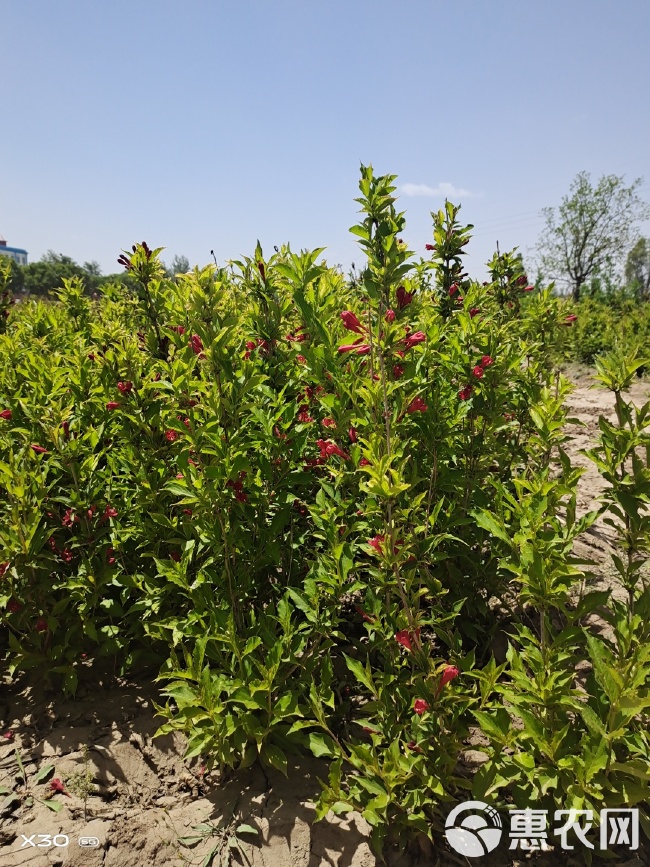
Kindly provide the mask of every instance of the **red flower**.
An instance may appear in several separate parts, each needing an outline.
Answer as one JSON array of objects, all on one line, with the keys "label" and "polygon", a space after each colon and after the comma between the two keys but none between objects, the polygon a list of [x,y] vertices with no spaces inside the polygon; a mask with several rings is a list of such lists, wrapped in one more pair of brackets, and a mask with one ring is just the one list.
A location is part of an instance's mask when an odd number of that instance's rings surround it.
[{"label": "red flower", "polygon": [[329,417],[326,417],[326,418],[322,420],[322,425],[327,428],[336,428],[336,424],[335,420]]},{"label": "red flower", "polygon": [[4,576],[5,573],[9,567],[9,563],[7,562],[3,562],[5,563],[0,563],[0,577]]},{"label": "red flower", "polygon": [[415,633],[412,633],[407,630],[402,630],[396,633],[395,640],[409,651],[412,651],[412,642],[416,636],[419,642],[420,630],[419,626],[415,631]]},{"label": "red flower", "polygon": [[107,562],[109,565],[113,565],[116,561],[116,559],[114,555],[114,548],[110,545],[106,552],[106,556]]},{"label": "red flower", "polygon": [[201,358],[205,358],[204,347],[201,339],[199,335],[193,334],[190,339],[189,345],[190,345],[194,353],[198,355]]},{"label": "red flower", "polygon": [[43,447],[37,444],[31,444],[31,448],[35,453],[40,454],[47,453],[47,450]]},{"label": "red flower", "polygon": [[262,280],[265,280],[265,267],[263,263],[258,261],[257,266]]},{"label": "red flower", "polygon": [[427,251],[431,251],[435,250],[435,245],[427,243],[426,245],[425,243],[425,248]]},{"label": "red flower", "polygon": [[118,514],[117,510],[113,506],[107,505],[105,509],[101,520],[104,521],[110,518],[115,518]]},{"label": "red flower", "polygon": [[335,455],[347,460],[350,459],[350,455],[348,454],[332,441],[319,439],[317,441],[317,445],[320,451],[320,458],[326,459],[327,458]]},{"label": "red flower", "polygon": [[460,672],[456,666],[447,665],[443,671],[437,690],[437,694],[439,694],[445,685],[458,676]]},{"label": "red flower", "polygon": [[92,519],[92,518],[97,510],[97,508],[93,505],[91,505],[87,511],[87,513],[88,519]]},{"label": "red flower", "polygon": [[382,554],[382,547],[385,540],[385,534],[377,535],[368,541],[368,543],[378,554]]},{"label": "red flower", "polygon": [[170,326],[170,330],[174,331],[180,335],[183,335],[185,332],[185,327],[181,325],[177,325],[175,326]]},{"label": "red flower", "polygon": [[484,368],[491,366],[494,362],[494,359],[489,355],[484,355],[481,360],[480,365]]},{"label": "red flower", "polygon": [[87,357],[91,360],[96,360],[96,357],[94,353],[88,353]]},{"label": "red flower", "polygon": [[0,414],[0,418],[4,419],[5,420],[11,420],[12,416],[12,411],[8,409],[1,411]]},{"label": "red flower", "polygon": [[353,332],[361,334],[365,331],[364,327],[356,315],[352,311],[346,310],[341,312],[340,316],[346,329]]},{"label": "red flower", "polygon": [[14,599],[10,599],[7,604],[7,608],[10,612],[15,613],[19,612],[22,607],[18,601]]},{"label": "red flower", "polygon": [[470,312],[470,317],[473,318],[480,312],[480,308],[476,307],[474,307],[470,309],[469,314]]},{"label": "red flower", "polygon": [[301,354],[296,355],[296,360],[301,364],[306,364],[307,360],[305,356]]},{"label": "red flower", "polygon": [[62,520],[62,525],[66,527],[71,527],[75,522],[79,522],[79,517],[73,514],[71,509],[67,509]]},{"label": "red flower", "polygon": [[422,754],[423,750],[417,745],[415,741],[411,741],[407,743],[407,748],[417,753],[418,754]]},{"label": "red flower", "polygon": [[351,344],[342,345],[338,347],[338,352],[341,353],[350,352],[354,352],[355,354],[364,355],[368,354],[370,352],[370,348],[369,344],[358,342]]},{"label": "red flower", "polygon": [[524,274],[519,276],[516,281],[516,284],[521,287],[526,286],[526,285],[528,281],[527,275]]},{"label": "red flower", "polygon": [[536,286],[530,285],[529,285],[525,287],[523,291],[528,292],[534,291],[535,287]]},{"label": "red flower", "polygon": [[170,553],[170,558],[175,562],[180,562],[180,555],[178,551],[175,550]]},{"label": "red flower", "polygon": [[576,318],[578,318],[576,314],[569,314],[565,319],[563,323],[563,324],[568,325],[570,325],[578,319]]},{"label": "red flower", "polygon": [[455,283],[450,286],[450,287],[448,291],[449,297],[452,297],[458,292],[459,286]]},{"label": "red flower", "polygon": [[404,367],[398,364],[393,365],[393,375],[395,379],[399,378],[403,375],[404,371]]},{"label": "red flower", "polygon": [[116,409],[120,407],[120,406],[119,402],[112,401],[106,403],[106,409],[111,411]]},{"label": "red flower", "polygon": [[425,341],[427,336],[421,331],[414,332],[416,333],[410,334],[404,338],[404,344],[407,350],[416,345]]},{"label": "red flower", "polygon": [[427,701],[423,699],[415,699],[413,709],[416,714],[420,716],[424,714],[430,707]]},{"label": "red flower", "polygon": [[406,412],[410,414],[416,412],[425,412],[428,408],[426,404],[420,396],[413,399],[406,410]]},{"label": "red flower", "polygon": [[483,377],[484,373],[483,369],[480,365],[476,365],[473,369],[472,373],[475,377],[479,379]]},{"label": "red flower", "polygon": [[131,381],[120,381],[117,384],[118,390],[123,394],[131,393],[133,385]]},{"label": "red flower", "polygon": [[68,548],[64,548],[61,552],[61,557],[64,561],[68,563],[72,561],[73,557],[72,553]]},{"label": "red flower", "polygon": [[58,778],[54,778],[50,783],[50,788],[53,793],[67,794],[65,787],[62,781]]},{"label": "red flower", "polygon": [[42,632],[47,631],[48,627],[47,621],[43,616],[35,622],[34,627],[35,631]]},{"label": "red flower", "polygon": [[313,418],[306,409],[299,412],[297,417],[300,422],[305,423],[313,422],[314,420]]},{"label": "red flower", "polygon": [[357,441],[357,432],[355,428],[354,427],[350,427],[348,432],[349,438],[352,443],[356,443]]},{"label": "red flower", "polygon": [[385,314],[385,318],[388,322],[392,322],[395,320],[396,316],[395,311],[392,309],[388,309]]},{"label": "red flower", "polygon": [[399,286],[396,291],[396,297],[398,305],[398,309],[401,310],[403,309],[411,303],[415,293],[408,293],[403,286]]},{"label": "red flower", "polygon": [[246,349],[250,351],[252,351],[256,349],[257,344],[253,341],[249,340],[250,341],[246,341]]},{"label": "red flower", "polygon": [[178,439],[179,435],[177,431],[170,429],[166,430],[164,435],[168,442],[172,443]]},{"label": "red flower", "polygon": [[362,457],[359,463],[359,466],[370,466],[371,464],[371,462],[367,459]]},{"label": "red flower", "polygon": [[64,421],[63,423],[62,421],[62,427],[64,434],[67,439],[69,439],[70,435],[69,423],[68,421]]},{"label": "red flower", "polygon": [[191,517],[193,513],[192,509],[186,508],[182,510],[183,513]]},{"label": "red flower", "polygon": [[470,397],[473,389],[471,385],[467,385],[467,386],[458,392],[458,398],[463,401],[468,400]]}]

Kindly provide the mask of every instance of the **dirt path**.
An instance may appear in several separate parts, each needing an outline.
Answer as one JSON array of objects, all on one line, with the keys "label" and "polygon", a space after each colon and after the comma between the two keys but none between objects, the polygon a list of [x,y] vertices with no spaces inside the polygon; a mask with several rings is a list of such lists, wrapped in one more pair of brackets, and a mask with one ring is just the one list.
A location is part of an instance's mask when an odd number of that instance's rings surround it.
[{"label": "dirt path", "polygon": [[[154,718],[153,701],[160,701],[151,677],[117,684],[89,669],[73,702],[45,694],[37,679],[6,686],[0,705],[4,731],[14,732],[12,740],[0,738],[0,785],[12,789],[17,771],[15,751],[18,747],[30,782],[41,766],[54,764],[53,776],[65,780],[84,769],[84,747],[88,747],[87,762],[96,790],[88,797],[86,820],[83,799],[74,794],[55,796],[65,807],[56,814],[37,800],[30,806],[0,808],[0,867],[46,867],[57,864],[91,867],[198,867],[216,844],[225,852],[234,829],[243,821],[259,830],[256,834],[241,832],[242,855],[235,854],[232,862],[257,867],[377,867],[367,842],[369,827],[359,814],[338,818],[331,814],[324,822],[313,824],[313,804],[319,793],[318,778],[326,775],[326,763],[303,758],[290,772],[288,781],[278,773],[253,768],[223,782],[214,775],[203,776],[197,762],[183,763],[184,739],[180,735],[151,739],[161,720]],[[580,513],[596,507],[602,484],[596,469],[579,451],[595,441],[599,413],[613,411],[613,401],[606,391],[591,389],[593,379],[588,369],[574,368],[569,372],[577,387],[569,401],[572,413],[585,427],[571,427],[568,451],[574,461],[588,469],[580,482],[579,505]],[[595,561],[593,584],[612,587],[611,554],[613,531],[600,520],[578,545],[577,553]],[[56,847],[22,846],[22,835],[69,835],[69,845]],[[444,863],[428,854],[415,858],[397,853],[389,859],[392,867],[427,867]],[[200,823],[218,824],[220,818],[227,828],[207,838],[181,842]],[[650,385],[638,381],[631,391],[637,404],[649,398]],[[82,848],[77,841],[82,836],[99,838],[99,848]],[[36,799],[47,797],[48,782],[31,786]]]}]

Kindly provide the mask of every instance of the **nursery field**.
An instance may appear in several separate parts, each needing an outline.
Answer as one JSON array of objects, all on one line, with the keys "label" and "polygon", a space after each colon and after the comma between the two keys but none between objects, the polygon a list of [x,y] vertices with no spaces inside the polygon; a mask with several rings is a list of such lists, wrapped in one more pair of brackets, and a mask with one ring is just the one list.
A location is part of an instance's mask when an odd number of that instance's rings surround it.
[{"label": "nursery field", "polygon": [[[167,278],[156,251],[143,242],[119,256],[131,283],[104,287],[98,300],[87,297],[79,280],[67,280],[55,300],[14,303],[6,288],[0,310],[0,641],[5,686],[0,707],[0,864],[211,865],[420,865],[472,863],[445,823],[452,809],[470,800],[497,809],[505,828],[498,848],[480,824],[462,826],[484,854],[474,863],[515,865],[533,856],[538,864],[646,863],[650,777],[650,513],[650,405],[640,341],[615,342],[589,369],[572,362],[580,313],[547,287],[531,285],[517,252],[494,254],[488,283],[471,280],[462,263],[472,233],[451,204],[433,216],[432,240],[421,256],[408,249],[392,181],[362,167],[357,236],[366,264],[349,278],[322,262],[321,251],[280,250]],[[622,810],[641,838],[620,827],[602,836],[599,815]],[[32,835],[49,835],[59,846],[20,845]],[[97,848],[78,847],[77,836],[97,837]],[[562,836],[555,831],[564,816],[576,820]]]}]

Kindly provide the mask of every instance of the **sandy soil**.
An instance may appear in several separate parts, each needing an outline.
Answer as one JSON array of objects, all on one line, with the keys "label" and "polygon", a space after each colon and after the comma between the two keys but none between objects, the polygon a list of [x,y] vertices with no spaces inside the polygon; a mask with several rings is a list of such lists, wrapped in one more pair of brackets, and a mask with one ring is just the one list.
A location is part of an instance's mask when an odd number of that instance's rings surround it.
[{"label": "sandy soil", "polygon": [[[150,676],[118,683],[89,669],[73,701],[47,694],[35,676],[6,685],[0,702],[1,732],[13,731],[13,739],[0,738],[0,785],[12,790],[19,778],[15,750],[19,750],[34,800],[32,806],[9,802],[0,794],[0,867],[45,867],[58,864],[92,867],[198,867],[216,846],[214,865],[240,864],[252,867],[377,867],[367,841],[369,827],[359,814],[337,819],[332,813],[323,822],[313,823],[313,804],[319,793],[318,777],[327,775],[323,761],[302,759],[290,772],[288,781],[278,773],[253,768],[227,780],[202,775],[198,762],[183,762],[184,738],[179,735],[151,739],[161,720],[154,718],[153,701],[160,701]],[[569,372],[577,387],[569,401],[571,411],[585,426],[571,428],[568,450],[575,462],[588,468],[580,483],[579,509],[585,511],[594,508],[602,487],[598,472],[579,451],[594,442],[599,413],[611,413],[614,404],[607,392],[590,388],[594,380],[588,368],[572,368]],[[579,544],[576,552],[594,561],[592,582],[597,586],[614,586],[610,558],[613,530],[599,521]],[[55,814],[38,800],[48,797],[49,781],[54,776],[70,784],[70,777],[88,768],[95,789],[87,799],[85,817],[83,797],[71,793],[55,795],[64,808]],[[471,862],[417,847],[413,852],[388,854],[390,867],[420,867]],[[22,846],[24,836],[68,834],[70,845],[55,847]],[[650,396],[650,385],[639,381],[631,391],[637,404]],[[203,838],[188,839],[202,822],[219,829]],[[244,822],[258,831],[239,835],[240,850],[234,849],[234,830]],[[43,783],[32,782],[39,768],[54,764],[52,775]],[[81,848],[77,839],[92,836],[100,840],[97,848]],[[465,756],[468,766],[481,759],[474,742]],[[503,852],[496,860],[485,858],[472,863],[505,865]],[[561,863],[549,855],[535,861],[539,867]],[[650,862],[643,856],[629,858],[627,867]]]}]

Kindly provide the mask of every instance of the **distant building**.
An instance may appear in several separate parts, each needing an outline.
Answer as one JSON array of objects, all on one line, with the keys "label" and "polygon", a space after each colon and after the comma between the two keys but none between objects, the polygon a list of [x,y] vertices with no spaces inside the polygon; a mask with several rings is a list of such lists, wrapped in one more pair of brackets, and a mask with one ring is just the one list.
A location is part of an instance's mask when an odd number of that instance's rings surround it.
[{"label": "distant building", "polygon": [[7,246],[6,240],[0,235],[0,256],[6,256],[13,259],[18,265],[27,265],[27,250]]}]

